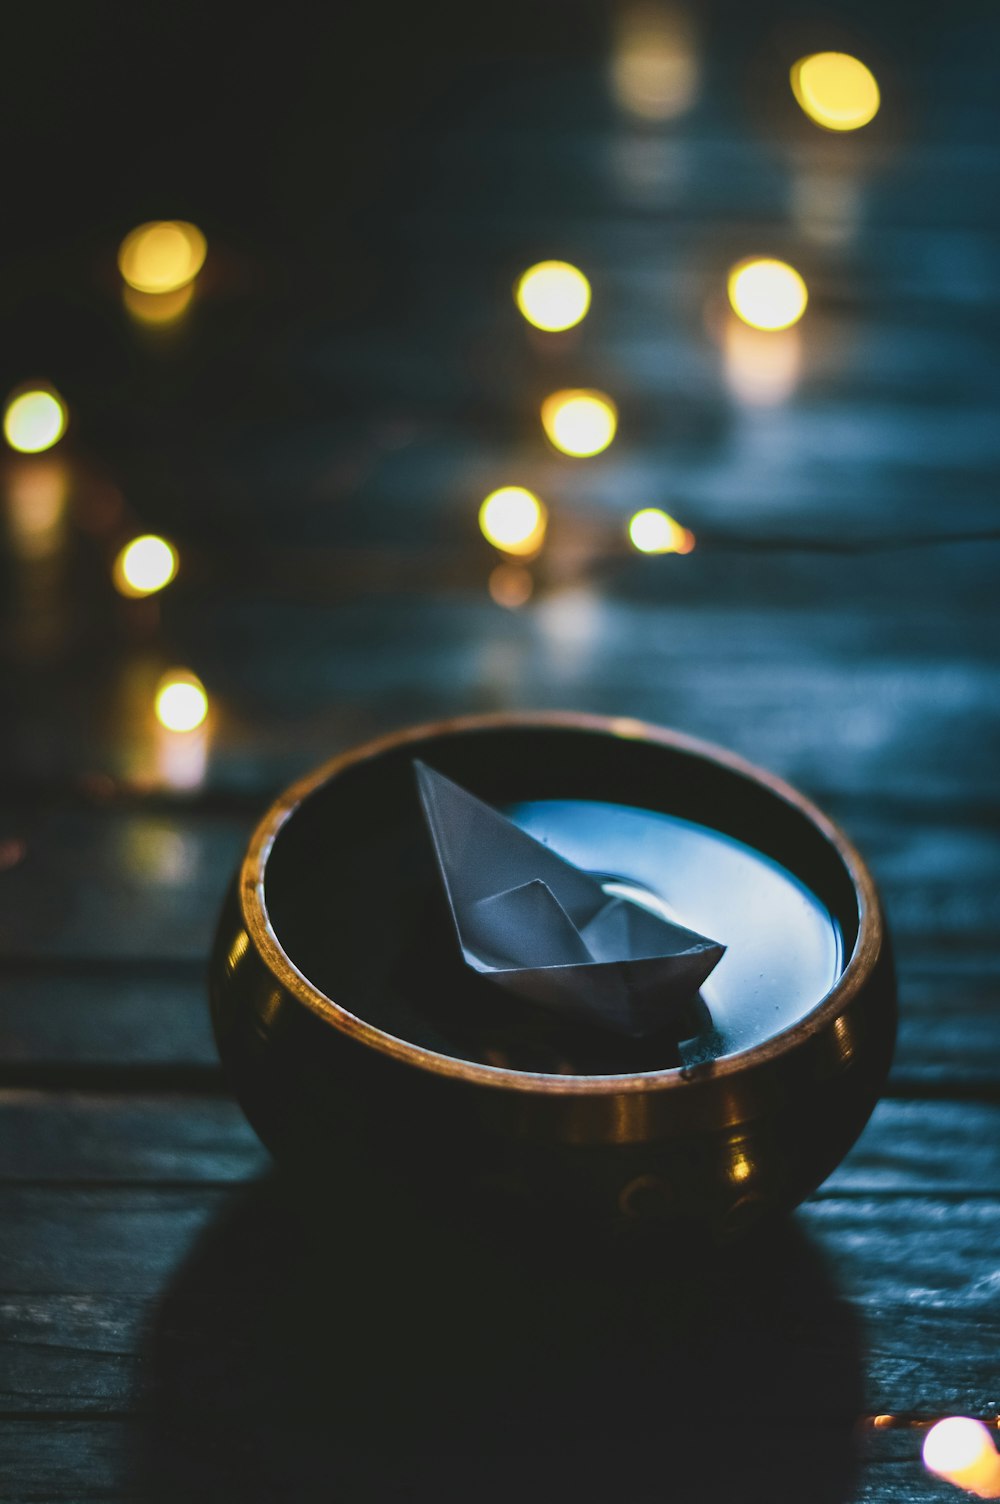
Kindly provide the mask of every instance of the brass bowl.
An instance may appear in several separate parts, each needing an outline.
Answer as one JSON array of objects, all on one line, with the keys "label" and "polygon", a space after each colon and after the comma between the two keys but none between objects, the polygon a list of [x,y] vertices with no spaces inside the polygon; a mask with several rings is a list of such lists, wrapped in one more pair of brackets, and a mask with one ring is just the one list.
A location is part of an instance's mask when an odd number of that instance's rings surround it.
[{"label": "brass bowl", "polygon": [[[333,1187],[345,1164],[462,1199],[475,1190],[532,1205],[571,1203],[593,1217],[663,1220],[723,1240],[800,1201],[835,1168],[865,1125],[888,1073],[895,1036],[895,982],[883,916],[871,876],[852,844],[815,806],[781,781],[722,750],[647,724],[572,714],[544,713],[464,718],[403,731],[339,756],[297,782],[273,804],[256,828],[222,913],[211,969],[211,1009],[219,1051],[250,1123],[279,1160],[307,1170],[312,1188]],[[419,757],[495,804],[550,798],[598,799],[681,815],[745,841],[787,867],[824,902],[841,927],[846,963],[832,990],[801,1021],[750,1049],[691,1068],[643,1069],[615,1075],[545,1073],[493,1065],[414,1041],[405,1012],[384,1013],[381,993],[414,991],[433,999],[462,982],[435,958],[398,944],[398,931],[422,923],[412,912],[434,887],[415,797],[411,762]],[[351,979],[337,1001],[310,979],[332,971]]]}]

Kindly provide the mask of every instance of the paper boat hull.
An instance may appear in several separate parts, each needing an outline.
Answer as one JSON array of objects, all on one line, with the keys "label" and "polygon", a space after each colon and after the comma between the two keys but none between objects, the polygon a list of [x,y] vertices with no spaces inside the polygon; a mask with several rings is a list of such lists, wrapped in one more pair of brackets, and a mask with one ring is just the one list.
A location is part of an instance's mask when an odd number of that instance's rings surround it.
[{"label": "paper boat hull", "polygon": [[696,994],[725,951],[723,945],[605,892],[599,881],[527,834],[495,810],[422,763],[416,763],[418,788],[463,957],[469,966],[499,986],[560,1015],[636,1038],[668,1029],[676,1039],[690,1038],[704,1027],[704,1009]]}]

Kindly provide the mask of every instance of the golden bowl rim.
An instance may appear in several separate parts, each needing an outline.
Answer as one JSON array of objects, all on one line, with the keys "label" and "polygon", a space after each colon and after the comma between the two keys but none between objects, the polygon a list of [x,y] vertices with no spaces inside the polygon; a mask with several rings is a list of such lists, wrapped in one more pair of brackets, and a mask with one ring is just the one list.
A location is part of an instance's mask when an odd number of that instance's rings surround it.
[{"label": "golden bowl rim", "polygon": [[[707,740],[631,717],[617,717],[569,711],[518,711],[456,716],[392,731],[338,754],[298,778],[276,798],[255,827],[239,870],[238,898],[241,917],[252,945],[277,982],[316,1016],[359,1043],[406,1064],[465,1083],[556,1097],[607,1095],[641,1091],[690,1089],[695,1080],[716,1080],[737,1075],[791,1053],[828,1027],[857,997],[871,977],[885,944],[884,922],[875,883],[860,853],[838,825],[808,798],[780,777]],[[350,767],[406,745],[442,736],[493,729],[565,729],[647,742],[704,759],[759,784],[801,814],[835,850],[851,880],[858,907],[858,932],[849,960],[831,988],[803,1019],[759,1044],[698,1067],[695,1075],[681,1066],[633,1073],[572,1075],[517,1070],[467,1060],[420,1046],[378,1028],[323,993],[297,968],[278,940],[267,910],[264,887],[268,857],[279,832],[307,797]]]}]

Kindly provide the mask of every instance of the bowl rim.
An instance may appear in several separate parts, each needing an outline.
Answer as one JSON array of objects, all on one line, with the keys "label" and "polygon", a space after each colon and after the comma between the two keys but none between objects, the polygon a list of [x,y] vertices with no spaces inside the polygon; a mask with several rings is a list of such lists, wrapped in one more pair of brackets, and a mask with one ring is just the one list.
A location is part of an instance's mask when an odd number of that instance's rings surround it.
[{"label": "bowl rim", "polygon": [[[884,946],[884,924],[874,880],[858,851],[841,829],[809,799],[776,775],[713,743],[631,717],[615,717],[568,711],[520,711],[458,716],[396,730],[338,754],[299,778],[277,797],[255,827],[239,869],[238,890],[240,914],[252,945],[277,982],[315,1015],[359,1043],[411,1066],[464,1083],[558,1097],[689,1088],[695,1080],[733,1076],[788,1054],[825,1029],[853,1001],[872,974]],[[858,907],[858,930],[853,950],[836,982],[804,1018],[759,1044],[699,1067],[695,1074],[681,1066],[635,1073],[571,1075],[523,1071],[467,1060],[421,1046],[380,1029],[327,996],[300,971],[279,942],[267,909],[264,888],[268,860],[275,840],[286,823],[311,794],[350,767],[406,745],[442,736],[495,729],[566,729],[643,741],[701,758],[759,784],[804,817],[835,850],[852,883]]]}]

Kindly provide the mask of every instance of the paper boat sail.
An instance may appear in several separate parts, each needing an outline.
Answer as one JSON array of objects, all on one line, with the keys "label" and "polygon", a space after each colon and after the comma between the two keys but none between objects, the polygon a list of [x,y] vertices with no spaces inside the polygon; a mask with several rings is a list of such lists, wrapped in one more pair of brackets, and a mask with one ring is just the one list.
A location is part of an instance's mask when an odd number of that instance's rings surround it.
[{"label": "paper boat sail", "polygon": [[467,791],[423,763],[415,761],[419,793],[463,955],[468,965],[500,986],[562,1014],[636,1038],[672,1027],[677,1040],[698,1033],[705,1011],[696,1002],[699,988],[724,954],[725,946],[665,919],[638,904],[607,894],[597,878],[579,869]]}]

